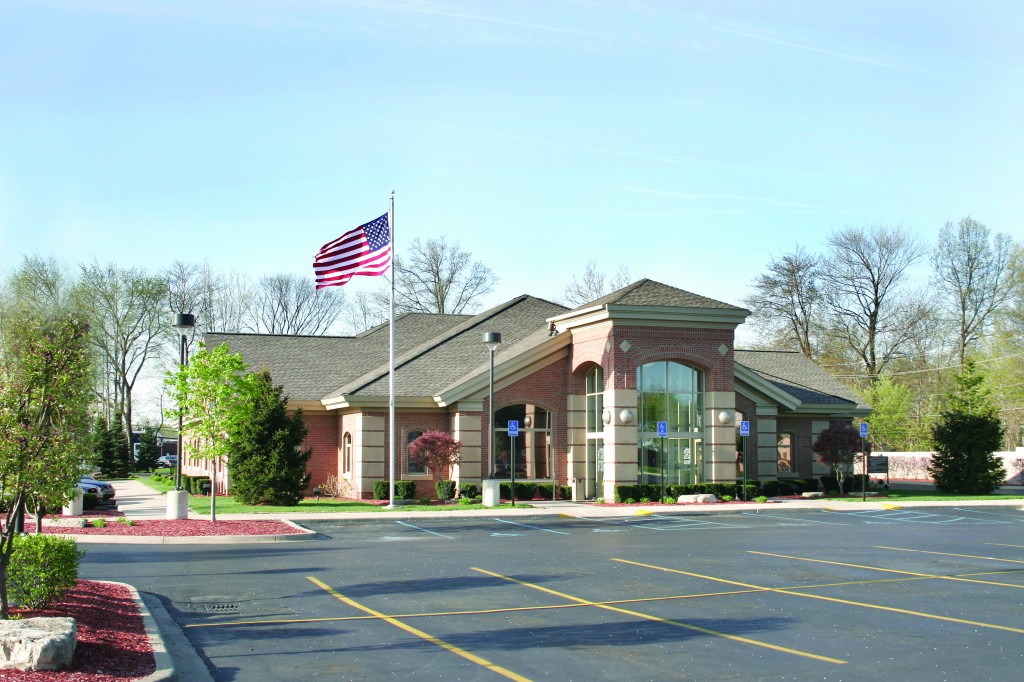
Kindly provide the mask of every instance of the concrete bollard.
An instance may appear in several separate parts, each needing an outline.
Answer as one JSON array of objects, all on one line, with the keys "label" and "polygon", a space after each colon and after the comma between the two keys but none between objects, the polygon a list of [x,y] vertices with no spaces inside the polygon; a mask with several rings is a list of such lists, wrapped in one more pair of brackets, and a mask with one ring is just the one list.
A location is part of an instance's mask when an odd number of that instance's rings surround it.
[{"label": "concrete bollard", "polygon": [[189,510],[188,505],[188,492],[183,490],[173,490],[167,492],[167,504],[166,519],[187,519]]},{"label": "concrete bollard", "polygon": [[500,505],[500,481],[493,479],[484,479],[482,482],[482,504],[487,507],[496,507]]}]

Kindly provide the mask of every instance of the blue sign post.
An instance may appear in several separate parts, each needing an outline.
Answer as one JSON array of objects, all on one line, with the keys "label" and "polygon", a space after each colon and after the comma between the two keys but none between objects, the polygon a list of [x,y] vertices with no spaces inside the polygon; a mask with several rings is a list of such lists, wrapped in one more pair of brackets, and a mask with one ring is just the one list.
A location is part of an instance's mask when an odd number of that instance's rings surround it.
[{"label": "blue sign post", "polygon": [[519,424],[518,420],[510,420],[508,423],[508,433],[510,437],[511,444],[510,449],[510,475],[511,497],[511,505],[515,507],[515,465],[516,449],[515,440],[518,435],[519,429]]},{"label": "blue sign post", "polygon": [[863,465],[862,480],[862,501],[866,501],[866,488],[870,465],[870,455],[866,449],[865,439],[868,437],[869,427],[868,422],[861,422],[859,430],[861,441],[862,461]]},{"label": "blue sign post", "polygon": [[750,435],[750,422],[747,420],[741,420],[739,427],[739,435],[743,440],[739,447],[739,454],[738,458],[741,462],[742,472],[742,492],[741,499],[747,502],[747,470],[746,466],[747,462],[747,439]]},{"label": "blue sign post", "polygon": [[658,435],[661,439],[660,450],[660,460],[661,501],[664,501],[665,495],[666,473],[666,457],[664,439],[668,433],[668,426],[666,421],[657,421],[657,429]]}]

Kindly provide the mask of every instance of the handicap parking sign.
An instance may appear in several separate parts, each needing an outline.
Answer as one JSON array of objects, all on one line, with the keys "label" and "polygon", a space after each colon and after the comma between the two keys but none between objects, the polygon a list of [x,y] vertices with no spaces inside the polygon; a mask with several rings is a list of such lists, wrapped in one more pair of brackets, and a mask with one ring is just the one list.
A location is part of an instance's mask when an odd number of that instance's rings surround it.
[{"label": "handicap parking sign", "polygon": [[869,426],[867,422],[862,422],[860,425],[860,438],[868,438],[868,426]]},{"label": "handicap parking sign", "polygon": [[740,422],[740,437],[749,437],[750,433],[750,422],[745,420]]},{"label": "handicap parking sign", "polygon": [[518,420],[510,420],[508,423],[508,433],[510,437],[514,437],[518,436],[519,424]]},{"label": "handicap parking sign", "polygon": [[658,436],[663,437],[667,436],[668,431],[667,426],[667,422],[663,421],[658,421],[657,426]]}]

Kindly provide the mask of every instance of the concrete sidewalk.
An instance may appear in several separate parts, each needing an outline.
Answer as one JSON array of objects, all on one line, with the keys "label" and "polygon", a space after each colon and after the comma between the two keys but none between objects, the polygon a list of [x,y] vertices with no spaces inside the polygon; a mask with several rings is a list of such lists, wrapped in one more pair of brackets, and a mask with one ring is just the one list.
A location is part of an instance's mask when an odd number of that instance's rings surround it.
[{"label": "concrete sidewalk", "polygon": [[[586,502],[532,500],[514,508],[465,509],[456,504],[445,510],[424,511],[416,505],[385,511],[363,512],[311,512],[224,514],[218,512],[217,518],[223,520],[286,520],[296,522],[307,520],[382,520],[392,518],[439,518],[443,516],[476,517],[558,515],[595,518],[633,516],[650,513],[669,514],[701,514],[724,513],[762,509],[830,509],[865,510],[904,507],[1024,506],[1024,501],[1010,497],[975,501],[900,501],[868,498],[866,502],[856,496],[848,499],[774,499],[764,503],[727,503],[671,505],[617,505]],[[166,496],[136,480],[111,480],[117,491],[118,509],[131,519],[166,519]],[[1024,495],[1024,488],[1014,486],[1000,489],[1000,493]],[[209,515],[189,511],[189,519],[208,519]]]}]

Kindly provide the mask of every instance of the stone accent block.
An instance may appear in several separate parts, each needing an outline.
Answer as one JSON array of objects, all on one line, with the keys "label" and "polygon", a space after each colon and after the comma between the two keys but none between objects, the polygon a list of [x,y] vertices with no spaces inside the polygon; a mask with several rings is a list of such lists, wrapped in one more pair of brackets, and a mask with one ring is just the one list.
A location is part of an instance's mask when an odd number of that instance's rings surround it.
[{"label": "stone accent block", "polygon": [[77,632],[76,619],[65,617],[52,618],[33,618],[17,621],[0,621],[0,669],[13,668],[23,670],[58,670],[66,668],[71,664],[75,649]]}]

